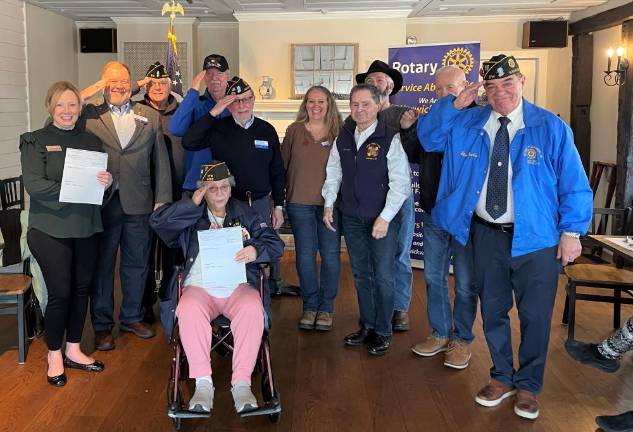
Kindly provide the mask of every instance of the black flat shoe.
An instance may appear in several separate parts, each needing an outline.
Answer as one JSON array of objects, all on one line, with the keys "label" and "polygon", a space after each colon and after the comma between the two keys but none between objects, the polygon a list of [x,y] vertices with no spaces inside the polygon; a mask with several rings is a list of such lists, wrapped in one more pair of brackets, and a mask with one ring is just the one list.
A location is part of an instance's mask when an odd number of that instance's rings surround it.
[{"label": "black flat shoe", "polygon": [[89,372],[101,372],[104,370],[105,366],[103,363],[97,360],[90,364],[84,364],[78,363],[73,361],[67,357],[65,357],[63,362],[65,367],[77,369]]},{"label": "black flat shoe", "polygon": [[56,387],[60,387],[65,386],[67,382],[67,378],[64,372],[61,375],[53,376],[52,377],[47,375],[47,382],[51,385]]}]

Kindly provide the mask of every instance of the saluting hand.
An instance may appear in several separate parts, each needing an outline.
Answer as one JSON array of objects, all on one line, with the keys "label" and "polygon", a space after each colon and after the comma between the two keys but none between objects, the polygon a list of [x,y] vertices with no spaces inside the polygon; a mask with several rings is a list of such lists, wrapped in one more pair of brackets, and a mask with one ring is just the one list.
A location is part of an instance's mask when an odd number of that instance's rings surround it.
[{"label": "saluting hand", "polygon": [[227,95],[220,99],[217,103],[209,112],[212,116],[216,117],[222,113],[236,98],[236,95]]},{"label": "saluting hand", "polygon": [[400,125],[401,129],[409,129],[415,122],[418,116],[418,112],[415,110],[411,109],[411,110],[406,111],[402,116],[400,120]]},{"label": "saluting hand", "polygon": [[473,83],[464,88],[464,89],[456,98],[453,103],[455,108],[460,110],[471,105],[476,99],[479,88],[483,85],[483,81],[479,82]]},{"label": "saluting hand", "polygon": [[192,196],[192,202],[197,206],[199,206],[204,198],[205,195],[207,191],[211,184],[210,182],[204,182],[202,186],[195,191]]},{"label": "saluting hand", "polygon": [[191,88],[195,90],[199,91],[200,85],[205,75],[206,71],[207,70],[202,70],[202,71],[196,74],[192,81],[192,83]]}]

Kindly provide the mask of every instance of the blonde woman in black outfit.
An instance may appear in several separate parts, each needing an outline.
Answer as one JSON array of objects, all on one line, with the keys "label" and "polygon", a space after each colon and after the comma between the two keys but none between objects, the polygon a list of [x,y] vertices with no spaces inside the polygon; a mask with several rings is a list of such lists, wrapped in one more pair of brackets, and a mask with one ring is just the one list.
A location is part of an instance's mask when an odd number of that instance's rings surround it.
[{"label": "blonde woman in black outfit", "polygon": [[[65,367],[100,373],[104,368],[104,364],[81,352],[80,344],[98,251],[98,233],[102,231],[101,206],[58,202],[66,152],[67,148],[104,152],[103,145],[99,138],[75,127],[81,110],[79,91],[71,84],[62,80],[54,84],[48,90],[45,103],[53,121],[44,128],[20,136],[21,161],[24,184],[30,196],[29,229],[27,235],[29,248],[41,267],[48,290],[48,305],[45,312],[46,341],[48,348],[48,360],[47,381],[54,386],[66,385]],[[96,180],[106,189],[112,184],[112,175],[106,171],[96,173]],[[60,353],[65,332],[66,338],[65,356]]]}]

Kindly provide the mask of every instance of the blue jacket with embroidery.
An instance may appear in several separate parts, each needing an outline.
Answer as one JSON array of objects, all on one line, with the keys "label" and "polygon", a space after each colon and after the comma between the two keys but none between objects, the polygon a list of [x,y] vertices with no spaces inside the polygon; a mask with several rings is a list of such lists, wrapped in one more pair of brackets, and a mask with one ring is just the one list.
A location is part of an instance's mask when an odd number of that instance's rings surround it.
[{"label": "blue jacket with embroidery", "polygon": [[[518,256],[557,245],[562,232],[586,233],[592,217],[592,193],[569,127],[554,114],[530,103],[523,99],[523,117],[525,128],[518,130],[510,145],[510,153],[513,174],[512,179],[515,224],[511,256]],[[484,127],[493,109],[489,106],[457,111],[453,104],[455,96],[448,96],[437,102],[426,116],[418,119],[418,137],[424,149],[430,152],[444,152],[444,161],[436,204],[432,211],[432,220],[465,245],[468,240],[471,222],[486,176],[489,165],[490,139]]]},{"label": "blue jacket with embroidery", "polygon": [[[207,90],[202,96],[197,90],[189,89],[185,97],[180,104],[177,110],[173,114],[168,124],[169,130],[174,136],[183,137],[186,133],[190,126],[211,110],[216,104]],[[182,187],[186,190],[195,190],[200,173],[200,165],[207,164],[213,159],[209,148],[196,151],[186,151],[185,166],[185,179]],[[218,117],[225,117],[231,114],[226,108]]]}]

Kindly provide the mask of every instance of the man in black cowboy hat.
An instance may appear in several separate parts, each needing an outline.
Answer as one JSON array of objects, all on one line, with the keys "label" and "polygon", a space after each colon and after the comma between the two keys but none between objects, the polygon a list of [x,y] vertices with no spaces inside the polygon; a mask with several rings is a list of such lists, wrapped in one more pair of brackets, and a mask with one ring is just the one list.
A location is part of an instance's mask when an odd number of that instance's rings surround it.
[{"label": "man in black cowboy hat", "polygon": [[[172,181],[172,202],[178,201],[181,197],[185,171],[185,151],[181,143],[181,138],[174,135],[169,131],[168,123],[180,104],[170,92],[171,80],[164,66],[159,61],[149,66],[145,76],[146,82],[144,99],[137,103],[148,106],[159,112],[163,134],[170,162]],[[145,311],[144,322],[152,323],[154,319],[153,306],[156,300],[157,279],[163,285],[169,281],[174,268],[181,260],[179,249],[169,249],[158,238],[152,240],[152,248],[150,253],[149,270],[143,300]],[[156,275],[157,267],[163,270]]]},{"label": "man in black cowboy hat", "polygon": [[[374,60],[367,71],[356,75],[357,84],[366,83],[374,86],[379,90],[381,97],[380,111],[378,115],[390,128],[400,132],[403,148],[412,147],[420,147],[413,125],[416,117],[409,112],[409,108],[403,106],[391,105],[389,98],[399,92],[403,83],[403,78],[400,72],[390,67],[385,63],[379,60]],[[394,297],[394,309],[392,324],[394,331],[405,331],[409,329],[408,311],[411,297],[412,283],[413,276],[410,255],[410,249],[413,237],[415,219],[413,194],[404,201],[396,217],[399,222],[399,229],[397,239],[396,262]],[[413,117],[411,122],[405,129],[400,125],[403,118]]]},{"label": "man in black cowboy hat", "polygon": [[[436,204],[431,215],[434,223],[447,231],[462,245],[472,241],[475,284],[480,293],[483,328],[492,360],[489,383],[476,394],[475,401],[484,407],[495,407],[516,394],[514,413],[526,419],[536,419],[539,414],[538,393],[542,390],[553,309],[561,266],[577,258],[581,251],[579,236],[587,231],[592,215],[592,193],[569,127],[556,115],[532,104],[522,97],[525,80],[514,57],[500,54],[483,63],[483,81],[469,85],[457,96],[447,96],[438,101],[418,123],[418,134],[426,152],[445,152]],[[515,301],[520,322],[521,343],[518,352],[518,369],[514,368],[509,313]],[[480,86],[486,90],[489,106],[466,109],[475,99]]]}]

